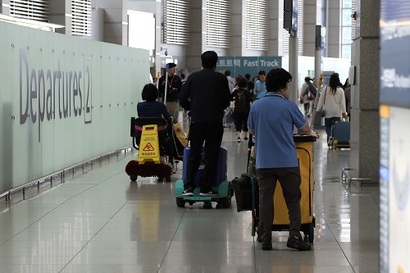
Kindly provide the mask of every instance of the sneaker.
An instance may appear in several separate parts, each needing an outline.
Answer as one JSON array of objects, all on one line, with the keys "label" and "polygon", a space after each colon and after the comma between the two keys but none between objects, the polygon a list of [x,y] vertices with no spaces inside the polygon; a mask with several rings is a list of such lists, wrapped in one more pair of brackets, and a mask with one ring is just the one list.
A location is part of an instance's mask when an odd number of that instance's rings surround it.
[{"label": "sneaker", "polygon": [[333,146],[334,139],[331,135],[331,137],[329,137],[328,144],[329,147]]},{"label": "sneaker", "polygon": [[248,137],[246,136],[245,135],[244,140],[248,140]]},{"label": "sneaker", "polygon": [[210,191],[200,192],[200,196],[214,196],[218,195],[218,193],[211,190]]},{"label": "sneaker", "polygon": [[242,142],[241,141],[240,137],[238,137],[237,140],[238,143]]},{"label": "sneaker", "polygon": [[272,242],[262,242],[262,246],[261,249],[264,250],[272,250]]},{"label": "sneaker", "polygon": [[185,196],[193,196],[193,191],[195,190],[191,187],[189,187],[183,191],[182,195]]},{"label": "sneaker", "polygon": [[311,250],[311,245],[303,241],[301,237],[298,237],[293,235],[291,236],[290,236],[287,242],[287,247],[297,249],[302,251],[306,251]]}]

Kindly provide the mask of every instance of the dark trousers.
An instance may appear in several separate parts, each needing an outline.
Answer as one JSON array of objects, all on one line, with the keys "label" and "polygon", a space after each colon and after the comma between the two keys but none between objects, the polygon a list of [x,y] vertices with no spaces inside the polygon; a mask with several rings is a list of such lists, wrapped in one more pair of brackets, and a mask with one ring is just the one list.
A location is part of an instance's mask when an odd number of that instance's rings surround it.
[{"label": "dark trousers", "polygon": [[244,132],[248,132],[247,122],[248,116],[248,112],[234,112],[233,115],[234,119],[234,123],[236,131],[239,132],[243,131]]},{"label": "dark trousers", "polygon": [[200,183],[201,191],[205,192],[210,190],[216,176],[218,164],[218,158],[223,135],[223,126],[222,122],[210,122],[208,123],[191,123],[189,132],[190,150],[187,165],[187,183],[185,184],[185,188],[191,187],[195,187],[195,177],[200,164],[202,148],[205,141],[205,164],[204,173]]},{"label": "dark trousers", "polygon": [[289,227],[289,234],[300,237],[301,217],[301,210],[300,205],[301,193],[300,189],[301,179],[299,167],[295,167],[291,168],[279,168],[257,169],[256,174],[258,180],[259,190],[259,215],[258,234],[262,240],[262,242],[271,242],[272,236],[271,232],[274,216],[274,206],[273,199],[277,180],[280,182],[288,211],[290,224]]},{"label": "dark trousers", "polygon": [[329,142],[329,138],[332,136],[333,138],[332,128],[333,124],[339,121],[341,121],[340,117],[333,117],[329,118],[325,118],[325,129],[327,136],[327,142]]}]

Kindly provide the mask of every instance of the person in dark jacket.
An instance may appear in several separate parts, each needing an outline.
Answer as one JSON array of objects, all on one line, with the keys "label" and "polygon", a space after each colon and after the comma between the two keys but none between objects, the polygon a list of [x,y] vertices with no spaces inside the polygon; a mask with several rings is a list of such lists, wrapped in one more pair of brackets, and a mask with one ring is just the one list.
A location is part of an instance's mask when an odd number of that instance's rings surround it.
[{"label": "person in dark jacket", "polygon": [[172,118],[169,113],[166,107],[163,103],[157,101],[158,97],[158,90],[156,86],[152,84],[146,84],[143,88],[141,96],[144,101],[137,104],[137,111],[138,117],[161,117],[166,119],[168,124],[168,138],[164,139],[160,139],[160,143],[164,148],[167,155],[168,155],[169,161],[173,167],[173,153],[171,140],[169,138],[172,133],[172,127],[173,123]]},{"label": "person in dark jacket", "polygon": [[239,144],[241,141],[241,133],[243,133],[245,142],[248,138],[248,132],[247,121],[250,109],[251,99],[251,95],[250,91],[246,88],[247,86],[247,80],[244,78],[239,78],[237,82],[238,88],[234,90],[231,96],[231,100],[234,100],[234,109],[233,114],[235,127],[236,131],[237,141]]},{"label": "person in dark jacket", "polygon": [[217,171],[218,157],[223,135],[223,121],[224,110],[230,105],[230,92],[227,78],[222,74],[215,71],[218,58],[217,52],[212,51],[206,51],[201,56],[202,65],[203,69],[191,74],[182,88],[179,97],[180,106],[190,112],[191,122],[189,131],[190,153],[187,163],[187,180],[184,186],[185,189],[183,195],[192,195],[195,188],[195,183],[194,179],[200,164],[202,147],[205,141],[205,162],[204,175],[200,185],[201,191],[201,195],[211,195],[216,194],[211,187],[215,174]]},{"label": "person in dark jacket", "polygon": [[[175,74],[177,65],[174,63],[168,63],[166,66],[166,75],[161,76],[159,79],[158,86],[159,92],[159,96],[164,103],[165,103],[169,113],[173,116],[174,120],[177,120],[179,107],[178,100],[179,93],[181,89],[182,85],[182,81],[180,77]],[[165,89],[166,91],[166,103],[165,100]],[[168,79],[165,78],[167,74]]]}]

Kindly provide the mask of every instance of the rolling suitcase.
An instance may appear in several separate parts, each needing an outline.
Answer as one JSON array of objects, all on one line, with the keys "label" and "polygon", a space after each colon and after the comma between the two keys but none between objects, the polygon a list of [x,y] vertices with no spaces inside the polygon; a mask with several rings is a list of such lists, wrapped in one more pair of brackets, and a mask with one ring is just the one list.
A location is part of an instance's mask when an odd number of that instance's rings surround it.
[{"label": "rolling suitcase", "polygon": [[[204,202],[204,204],[209,204],[212,202],[218,202],[218,207],[229,208],[231,205],[231,198],[233,194],[232,186],[231,185],[231,181],[227,181],[227,163],[228,153],[226,148],[222,147],[220,149],[218,157],[218,167],[213,180],[212,189],[219,194],[215,196],[199,196],[200,188],[200,181],[204,173],[204,147],[203,147],[200,165],[196,174],[195,179],[196,188],[195,188],[193,196],[183,196],[182,194],[184,190],[184,184],[186,183],[187,171],[187,164],[183,164],[182,179],[176,181],[175,190],[176,199],[176,203],[178,207],[184,207],[186,202],[191,205],[197,202]],[[188,158],[190,153],[190,147],[184,148],[183,162],[188,162]]]},{"label": "rolling suitcase", "polygon": [[[313,137],[305,136],[300,136],[296,135],[294,139],[297,151],[297,154],[299,161],[301,180],[301,198],[300,202],[301,210],[301,232],[303,232],[305,241],[313,242],[314,235],[315,219],[313,209],[314,170],[313,161],[313,143],[317,140]],[[289,221],[288,210],[283,195],[280,183],[277,182],[274,197],[274,217],[272,225],[272,231],[281,231],[289,229]],[[259,216],[259,205],[257,201],[258,199],[258,188],[256,184],[253,188],[254,208],[252,212],[252,236],[256,233]],[[255,179],[252,183],[257,183]]]},{"label": "rolling suitcase", "polygon": [[[218,187],[220,183],[226,180],[227,178],[227,155],[228,153],[226,148],[222,147],[221,147],[219,152],[218,161],[218,166],[217,170],[212,187]],[[201,158],[200,167],[199,165],[198,171],[195,177],[195,183],[198,188],[200,184],[200,180],[203,175],[205,162],[204,161],[204,146],[203,148]],[[183,161],[188,163],[188,159],[190,152],[190,147],[188,147],[184,149]],[[187,175],[187,165],[189,164],[184,164],[183,167],[182,179],[185,183]]]},{"label": "rolling suitcase", "polygon": [[332,126],[332,130],[333,142],[332,144],[333,148],[350,148],[350,122],[348,121],[340,121],[336,123]]}]

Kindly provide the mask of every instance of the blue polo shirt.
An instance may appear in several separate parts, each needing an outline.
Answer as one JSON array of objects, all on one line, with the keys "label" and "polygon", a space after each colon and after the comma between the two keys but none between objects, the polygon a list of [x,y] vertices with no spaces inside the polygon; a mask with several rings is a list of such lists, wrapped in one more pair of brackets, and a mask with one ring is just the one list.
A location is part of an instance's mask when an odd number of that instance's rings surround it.
[{"label": "blue polo shirt", "polygon": [[[257,97],[255,98],[259,99],[265,96],[267,92],[266,83],[267,82],[263,82],[259,80],[255,83],[254,90],[253,89],[255,95],[256,94]],[[260,87],[260,91],[258,92],[256,92],[256,91],[258,87]]]},{"label": "blue polo shirt", "polygon": [[293,138],[293,129],[295,125],[298,130],[305,126],[306,121],[302,113],[295,103],[286,99],[278,93],[274,92],[268,92],[266,96],[256,101],[252,104],[248,119],[248,128],[255,130],[256,169],[267,168],[280,168],[295,167],[299,166],[296,150]]}]

